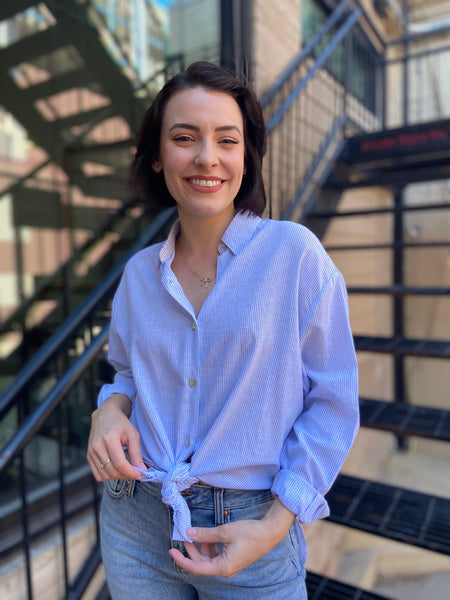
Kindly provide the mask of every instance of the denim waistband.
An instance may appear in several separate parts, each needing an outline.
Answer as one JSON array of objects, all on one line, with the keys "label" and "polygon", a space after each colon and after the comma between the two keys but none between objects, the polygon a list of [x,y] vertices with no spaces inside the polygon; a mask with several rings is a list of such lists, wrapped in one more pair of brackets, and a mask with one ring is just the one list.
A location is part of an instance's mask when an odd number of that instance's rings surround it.
[{"label": "denim waistband", "polygon": [[[220,492],[225,510],[226,509],[240,508],[275,498],[270,489],[256,490],[245,490],[225,488],[217,488],[206,484],[196,483],[181,493],[188,506],[194,506],[213,509],[215,505],[217,493]],[[161,492],[162,484],[156,481],[139,481],[138,479],[137,484],[147,487],[153,493],[162,499],[162,494]]]}]

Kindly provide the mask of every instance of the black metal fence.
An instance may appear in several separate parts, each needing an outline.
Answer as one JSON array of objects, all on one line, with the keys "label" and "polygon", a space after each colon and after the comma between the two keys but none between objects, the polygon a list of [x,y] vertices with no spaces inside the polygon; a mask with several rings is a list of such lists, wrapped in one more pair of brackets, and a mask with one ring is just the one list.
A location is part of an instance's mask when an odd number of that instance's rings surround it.
[{"label": "black metal fence", "polygon": [[[99,565],[98,542],[98,490],[90,475],[85,459],[85,451],[90,425],[90,415],[95,406],[99,386],[110,379],[111,374],[104,358],[104,351],[107,341],[111,296],[128,259],[141,248],[164,238],[174,217],[173,209],[160,214],[142,233],[123,258],[79,308],[55,333],[27,365],[0,398],[0,414],[5,438],[10,431],[9,439],[3,441],[0,457],[0,488],[2,497],[0,516],[0,559],[21,555],[24,589],[19,592],[30,600],[39,597],[40,586],[49,584],[38,580],[37,560],[33,560],[34,545],[41,542],[44,535],[56,549],[63,575],[59,580],[61,597],[80,598],[90,579],[85,576]],[[75,519],[84,521],[83,541],[77,545],[68,540],[74,535],[69,533]]]}]

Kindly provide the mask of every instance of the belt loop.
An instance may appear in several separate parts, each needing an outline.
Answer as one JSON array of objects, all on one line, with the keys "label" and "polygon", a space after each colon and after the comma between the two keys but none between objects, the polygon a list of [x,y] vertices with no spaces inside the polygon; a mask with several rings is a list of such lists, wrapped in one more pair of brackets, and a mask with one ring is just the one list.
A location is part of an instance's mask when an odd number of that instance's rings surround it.
[{"label": "belt loop", "polygon": [[127,495],[133,498],[135,490],[136,480],[127,480]]},{"label": "belt loop", "polygon": [[215,526],[218,526],[224,524],[224,505],[223,501],[224,489],[222,488],[214,488],[214,499],[215,521]]}]

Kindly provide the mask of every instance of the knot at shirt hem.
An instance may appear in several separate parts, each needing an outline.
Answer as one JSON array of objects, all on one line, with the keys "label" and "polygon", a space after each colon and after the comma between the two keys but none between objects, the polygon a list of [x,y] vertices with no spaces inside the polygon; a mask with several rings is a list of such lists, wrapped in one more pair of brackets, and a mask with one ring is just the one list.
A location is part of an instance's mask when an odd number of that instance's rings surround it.
[{"label": "knot at shirt hem", "polygon": [[162,501],[167,505],[171,507],[173,511],[173,530],[172,539],[176,541],[183,541],[192,543],[186,532],[191,525],[191,517],[188,505],[181,492],[189,488],[200,480],[190,475],[190,465],[184,462],[180,462],[168,471],[160,470],[152,467],[146,470],[137,467],[133,467],[143,475],[141,481],[155,481],[161,484],[161,489]]}]

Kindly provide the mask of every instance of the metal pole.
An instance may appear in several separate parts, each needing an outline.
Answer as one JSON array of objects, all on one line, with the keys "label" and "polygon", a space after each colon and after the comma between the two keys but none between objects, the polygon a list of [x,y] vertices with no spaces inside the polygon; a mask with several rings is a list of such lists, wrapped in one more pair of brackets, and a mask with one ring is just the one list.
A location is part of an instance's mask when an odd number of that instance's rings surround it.
[{"label": "metal pole", "polygon": [[[408,123],[408,111],[409,107],[408,96],[409,81],[408,74],[409,46],[409,42],[407,37],[404,44],[403,71],[403,124],[405,127]],[[409,18],[409,9],[407,0],[403,0],[403,21],[404,31],[408,32]]]},{"label": "metal pole", "polygon": [[[403,188],[395,191],[394,231],[393,272],[393,286],[402,286],[404,282],[403,230]],[[405,384],[405,361],[403,356],[394,356],[394,393],[396,402],[407,402]],[[393,334],[395,338],[400,338],[404,337],[404,300],[403,296],[394,296],[393,301]],[[403,436],[397,436],[398,450],[407,450],[407,439]]]}]

